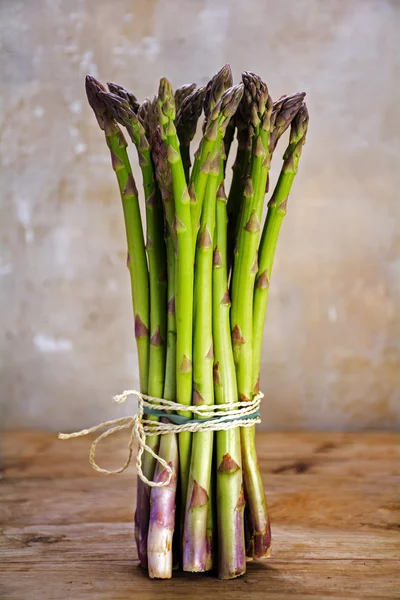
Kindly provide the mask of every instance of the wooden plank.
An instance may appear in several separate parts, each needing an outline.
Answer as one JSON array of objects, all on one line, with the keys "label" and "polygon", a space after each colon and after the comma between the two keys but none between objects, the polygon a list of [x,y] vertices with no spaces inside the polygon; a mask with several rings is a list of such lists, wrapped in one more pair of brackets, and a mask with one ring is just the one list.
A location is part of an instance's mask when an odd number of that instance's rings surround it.
[{"label": "wooden plank", "polygon": [[[0,597],[7,600],[80,598],[124,600],[130,598],[214,598],[216,593],[224,600],[230,598],[302,599],[307,598],[400,598],[399,439],[396,434],[284,433],[265,433],[258,436],[259,460],[268,494],[273,530],[273,557],[265,563],[250,564],[246,576],[232,582],[220,582],[210,575],[175,574],[172,582],[153,582],[137,567],[132,523],[135,492],[135,474],[131,471],[112,478],[100,475],[91,469],[87,462],[89,443],[88,438],[65,442],[58,441],[54,434],[38,432],[12,432],[3,439],[1,473]],[[127,437],[122,435],[107,441],[99,451],[98,462],[110,467],[124,463]]]},{"label": "wooden plank", "polygon": [[[69,560],[76,561],[81,556],[83,538],[85,545],[84,560],[107,560],[111,556],[121,561],[127,556],[133,560],[137,558],[131,523],[123,523],[94,523],[58,525],[48,525],[17,527],[5,527],[0,538],[0,548],[5,548],[8,562],[40,562],[49,560],[53,563]],[[325,560],[329,559],[368,560],[394,560],[399,548],[399,536],[393,531],[374,531],[372,548],[370,531],[339,531],[319,528],[315,531],[298,525],[295,529],[275,524],[274,531],[273,558],[279,560]]]},{"label": "wooden plank", "polygon": [[320,561],[280,561],[273,559],[266,564],[250,564],[244,577],[231,581],[222,582],[207,574],[197,574],[176,573],[170,581],[153,581],[148,579],[147,574],[129,560],[121,561],[110,557],[106,567],[105,562],[79,560],[79,562],[66,561],[62,564],[48,562],[30,565],[24,563],[7,565],[3,583],[3,598],[7,600],[83,600],[89,598],[93,600],[173,600],[180,598],[231,600],[302,600],[314,597],[320,600],[326,598],[382,600],[399,598],[398,578],[392,564],[385,561],[330,560]]}]

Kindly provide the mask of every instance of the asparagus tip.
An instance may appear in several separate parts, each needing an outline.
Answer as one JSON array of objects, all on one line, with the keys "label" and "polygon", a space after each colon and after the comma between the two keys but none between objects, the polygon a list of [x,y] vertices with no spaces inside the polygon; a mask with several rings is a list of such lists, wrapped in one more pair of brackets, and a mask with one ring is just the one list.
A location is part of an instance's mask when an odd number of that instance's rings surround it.
[{"label": "asparagus tip", "polygon": [[85,80],[85,86],[87,98],[90,105],[95,115],[99,125],[102,130],[104,130],[105,126],[104,118],[105,120],[106,109],[101,97],[102,93],[106,92],[106,88],[104,87],[102,83],[92,76],[87,73]]},{"label": "asparagus tip", "polygon": [[229,64],[225,64],[211,79],[206,86],[204,101],[204,111],[206,118],[207,123],[208,118],[220,99],[224,92],[233,85],[233,78],[231,68]]}]

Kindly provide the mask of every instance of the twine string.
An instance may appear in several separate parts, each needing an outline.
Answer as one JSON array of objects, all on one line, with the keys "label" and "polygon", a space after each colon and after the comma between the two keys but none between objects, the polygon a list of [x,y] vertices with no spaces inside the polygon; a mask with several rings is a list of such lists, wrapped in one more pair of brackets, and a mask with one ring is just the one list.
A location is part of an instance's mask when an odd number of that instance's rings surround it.
[{"label": "twine string", "polygon": [[[238,427],[249,427],[261,422],[258,411],[263,394],[259,392],[250,402],[242,402],[213,405],[188,406],[164,399],[152,397],[135,390],[126,390],[112,399],[118,403],[124,402],[128,396],[133,395],[138,398],[138,413],[132,416],[128,416],[104,422],[90,428],[68,434],[60,433],[57,438],[64,440],[85,436],[106,429],[91,444],[89,455],[89,461],[93,468],[100,473],[114,475],[124,472],[131,462],[132,458],[134,442],[137,441],[139,446],[136,458],[136,467],[138,475],[143,482],[151,487],[161,487],[169,485],[174,474],[172,467],[146,444],[146,435],[162,435],[179,433],[183,431],[189,432],[229,430]],[[107,437],[125,429],[131,429],[130,438],[128,444],[128,455],[126,461],[118,470],[108,470],[101,467],[95,461],[96,446]],[[166,479],[156,482],[149,480],[142,471],[142,456],[145,451],[152,455],[166,471],[168,475]],[[181,424],[144,419],[144,408],[152,409],[153,415],[156,410],[164,417],[168,419],[168,411],[189,411],[201,418],[194,420],[188,419]]]}]

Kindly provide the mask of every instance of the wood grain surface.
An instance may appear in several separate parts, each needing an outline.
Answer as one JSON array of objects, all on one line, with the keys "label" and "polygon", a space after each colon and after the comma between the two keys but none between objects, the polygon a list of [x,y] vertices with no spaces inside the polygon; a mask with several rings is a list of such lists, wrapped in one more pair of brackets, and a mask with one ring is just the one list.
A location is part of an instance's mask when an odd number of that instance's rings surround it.
[{"label": "wood grain surface", "polygon": [[[265,433],[258,436],[259,459],[268,496],[273,530],[273,557],[264,563],[249,563],[246,575],[236,580],[223,582],[208,574],[196,575],[176,572],[171,581],[151,581],[138,566],[133,533],[133,517],[136,476],[132,470],[116,477],[107,477],[92,470],[87,461],[90,440],[86,438],[61,442],[51,433],[24,431],[3,435],[1,451],[1,477],[0,598],[6,600],[108,600],[197,598],[219,600],[238,599],[298,600],[313,597],[322,600],[329,598],[346,599],[362,598],[379,600],[400,598],[400,469],[399,438],[396,434],[378,433],[353,434],[327,433]],[[99,450],[98,460],[103,467],[112,468],[125,462],[126,437],[122,434],[107,440]]]}]

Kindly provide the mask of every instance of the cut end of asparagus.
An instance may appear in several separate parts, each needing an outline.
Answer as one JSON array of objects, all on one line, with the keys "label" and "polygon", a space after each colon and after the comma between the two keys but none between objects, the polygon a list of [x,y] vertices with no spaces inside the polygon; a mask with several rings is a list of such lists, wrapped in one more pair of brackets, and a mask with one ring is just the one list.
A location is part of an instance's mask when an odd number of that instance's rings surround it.
[{"label": "cut end of asparagus", "polygon": [[253,532],[253,533],[248,543],[246,552],[247,556],[257,559],[265,559],[270,557],[271,551],[271,530],[269,518],[265,525],[265,529],[261,532]]}]

